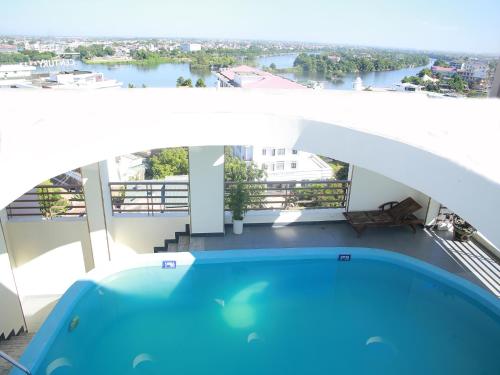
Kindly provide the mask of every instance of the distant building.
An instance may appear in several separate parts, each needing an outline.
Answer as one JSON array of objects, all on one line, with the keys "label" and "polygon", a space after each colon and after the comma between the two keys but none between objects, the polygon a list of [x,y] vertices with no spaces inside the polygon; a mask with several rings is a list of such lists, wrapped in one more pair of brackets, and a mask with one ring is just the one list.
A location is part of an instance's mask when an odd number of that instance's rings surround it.
[{"label": "distant building", "polygon": [[200,51],[201,49],[201,44],[197,43],[186,43],[181,45],[181,50],[185,52],[191,52]]},{"label": "distant building", "polygon": [[269,147],[257,145],[251,146],[233,146],[233,155],[245,161],[254,163],[266,172],[267,177],[266,181],[281,181],[320,180],[332,179],[334,175],[332,168],[317,155],[306,152],[293,149],[273,147]]},{"label": "distant building", "polygon": [[448,77],[452,76],[457,73],[457,69],[453,67],[445,67],[437,66],[433,66],[432,65],[431,70],[434,75],[437,74],[439,74],[443,76]]},{"label": "distant building", "polygon": [[411,92],[421,92],[424,87],[424,86],[412,84],[413,83],[405,83],[395,84],[396,91]]},{"label": "distant building", "polygon": [[476,61],[471,62],[464,63],[463,69],[459,71],[460,76],[465,80],[469,82],[478,81],[484,80],[488,78],[489,67],[487,63]]},{"label": "distant building", "polygon": [[119,181],[145,180],[145,158],[139,155],[135,154],[127,154],[115,158],[116,168],[116,172],[118,176]]},{"label": "distant building", "polygon": [[220,87],[258,88],[275,89],[305,89],[308,88],[298,83],[276,75],[251,67],[244,65],[232,68],[221,69],[217,74]]},{"label": "distant building", "polygon": [[0,65],[0,79],[26,78],[31,77],[32,72],[36,70],[35,66],[15,65]]},{"label": "distant building", "polygon": [[465,63],[462,61],[452,61],[450,62],[449,63],[450,67],[454,68],[458,70],[460,70],[464,68]]},{"label": "distant building", "polygon": [[17,46],[8,44],[0,44],[0,53],[14,53],[18,51],[18,50]]},{"label": "distant building", "polygon": [[64,89],[69,88],[73,89],[78,88],[92,89],[113,88],[121,87],[122,83],[113,79],[106,79],[103,73],[86,71],[75,71],[69,72],[59,72],[50,74],[49,78],[43,83],[42,87],[47,88],[51,88]]}]

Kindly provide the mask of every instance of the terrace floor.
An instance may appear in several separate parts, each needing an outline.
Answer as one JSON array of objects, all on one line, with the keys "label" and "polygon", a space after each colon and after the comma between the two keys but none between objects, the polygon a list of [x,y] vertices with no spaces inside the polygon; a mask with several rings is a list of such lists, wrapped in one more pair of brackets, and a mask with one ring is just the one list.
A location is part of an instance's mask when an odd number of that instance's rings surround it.
[{"label": "terrace floor", "polygon": [[[451,232],[439,232],[426,229],[418,229],[415,234],[408,228],[379,228],[367,229],[359,239],[352,228],[345,222],[321,223],[280,226],[263,225],[245,226],[243,235],[233,235],[231,226],[226,226],[226,235],[222,237],[191,237],[189,243],[189,250],[194,251],[236,249],[309,247],[366,247],[379,248],[397,252],[423,260],[460,276],[488,290],[495,295],[500,298],[500,260],[491,254],[481,246],[473,242],[461,243],[453,240]],[[33,333],[26,333],[5,341],[0,341],[0,350],[18,359],[31,339]],[[7,374],[10,368],[8,364],[0,360],[0,375]]]},{"label": "terrace floor", "polygon": [[430,263],[462,277],[486,289],[500,298],[500,260],[478,244],[472,241],[463,243],[453,240],[453,233],[446,231],[435,231],[428,229],[418,229],[415,234],[408,228],[401,227],[383,228],[367,228],[360,238],[346,222],[327,222],[329,223],[299,224],[284,226],[258,225],[246,225],[242,235],[233,235],[231,226],[226,226],[226,235],[222,237],[191,237],[189,247],[190,251],[203,250],[245,249],[268,248],[313,247],[368,247],[389,250],[405,254]]}]

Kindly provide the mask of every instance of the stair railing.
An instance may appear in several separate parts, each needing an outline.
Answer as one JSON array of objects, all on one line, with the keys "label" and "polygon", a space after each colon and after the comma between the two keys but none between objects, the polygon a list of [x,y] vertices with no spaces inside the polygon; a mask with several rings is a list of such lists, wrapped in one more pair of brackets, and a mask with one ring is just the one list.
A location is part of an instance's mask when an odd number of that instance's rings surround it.
[{"label": "stair railing", "polygon": [[32,375],[31,374],[30,370],[18,362],[16,360],[5,353],[1,351],[0,352],[0,358],[2,358],[13,366],[17,368],[23,372],[28,375]]}]

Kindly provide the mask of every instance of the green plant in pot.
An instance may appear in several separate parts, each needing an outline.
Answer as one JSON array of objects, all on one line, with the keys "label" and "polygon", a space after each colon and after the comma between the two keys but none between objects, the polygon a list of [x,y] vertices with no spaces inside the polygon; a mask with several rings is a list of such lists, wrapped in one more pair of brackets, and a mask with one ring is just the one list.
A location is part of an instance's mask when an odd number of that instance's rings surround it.
[{"label": "green plant in pot", "polygon": [[243,222],[244,216],[247,212],[250,201],[250,195],[248,190],[242,182],[239,182],[234,185],[230,185],[227,200],[228,198],[228,208],[232,211],[233,227],[233,232],[236,234],[241,234],[243,230]]},{"label": "green plant in pot", "polygon": [[252,163],[248,163],[231,155],[231,152],[228,148],[225,153],[225,180],[227,184],[226,193],[226,208],[232,212],[233,224],[233,232],[236,234],[241,234],[243,229],[243,220],[246,213],[250,208],[258,208],[263,206],[265,187],[259,182],[265,175],[264,171]]},{"label": "green plant in pot", "polygon": [[476,232],[476,229],[471,225],[459,216],[455,214],[453,218],[454,238],[456,240],[461,241],[465,241],[469,240],[472,235]]}]

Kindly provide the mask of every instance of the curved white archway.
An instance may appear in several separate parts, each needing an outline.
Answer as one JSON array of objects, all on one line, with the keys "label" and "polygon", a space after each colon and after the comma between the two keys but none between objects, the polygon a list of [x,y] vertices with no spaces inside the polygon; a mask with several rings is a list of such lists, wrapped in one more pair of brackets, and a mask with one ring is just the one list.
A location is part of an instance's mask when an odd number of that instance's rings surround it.
[{"label": "curved white archway", "polygon": [[388,93],[318,91],[310,90],[281,91],[159,89],[137,89],[109,91],[18,91],[0,92],[2,111],[0,150],[0,171],[3,182],[0,186],[0,208],[5,206],[42,180],[74,168],[125,153],[160,147],[266,143],[273,145],[299,149],[347,161],[374,171],[419,190],[450,207],[475,225],[496,245],[500,245],[500,233],[495,211],[500,207],[500,150],[496,144],[500,136],[500,101],[496,99],[432,99],[419,95]]}]

